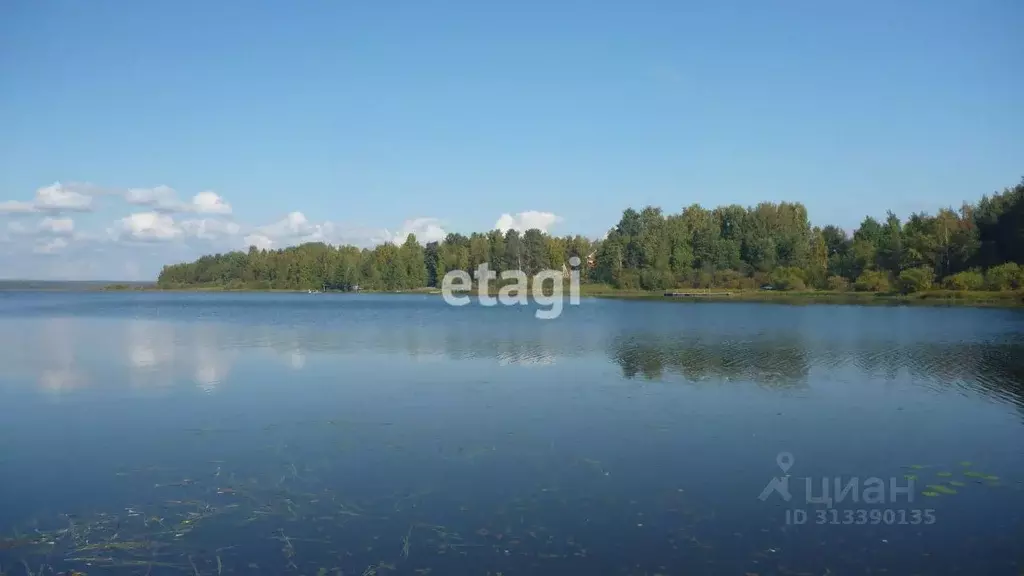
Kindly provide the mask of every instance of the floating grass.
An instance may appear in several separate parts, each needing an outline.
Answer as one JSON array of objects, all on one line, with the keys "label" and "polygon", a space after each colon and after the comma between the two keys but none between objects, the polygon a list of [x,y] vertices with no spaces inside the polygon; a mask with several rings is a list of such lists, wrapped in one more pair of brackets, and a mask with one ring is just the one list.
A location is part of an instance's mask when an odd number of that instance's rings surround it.
[{"label": "floating grass", "polygon": [[406,535],[403,538],[403,544],[401,554],[403,558],[408,558],[409,554],[411,537],[413,527],[414,526],[410,525]]},{"label": "floating grass", "polygon": [[[592,471],[606,472],[601,460],[568,456],[553,475],[542,478],[492,509],[479,500],[453,501],[439,509],[423,479],[381,478],[384,488],[353,494],[347,491],[362,486],[339,475],[336,459],[304,461],[289,453],[284,443],[279,458],[259,464],[261,471],[235,470],[221,460],[190,480],[173,471],[136,480],[148,491],[156,480],[161,488],[149,492],[142,502],[110,513],[58,516],[48,527],[43,520],[12,538],[0,538],[0,560],[23,554],[32,567],[31,573],[16,565],[13,575],[136,574],[183,574],[187,575],[298,574],[321,576],[461,573],[459,564],[488,567],[490,574],[516,574],[516,563],[528,558],[537,573],[593,573],[585,564],[566,565],[562,571],[547,570],[543,563],[583,562],[594,554],[584,532],[568,533],[541,525],[548,515],[576,505],[593,510],[627,505],[593,489],[606,484],[572,484]],[[713,511],[690,509],[689,491],[673,486],[654,503],[647,494],[633,494],[624,526],[660,530],[655,512],[675,514],[678,521],[669,537],[673,549],[681,553],[711,551],[707,533],[693,532],[699,523],[714,518]],[[981,483],[995,483],[999,477],[978,473],[961,476],[945,470],[921,494],[933,498],[957,493],[968,477]],[[453,465],[487,467],[487,460],[466,449]],[[929,466],[917,464],[898,469],[908,481],[933,475],[916,471]],[[631,573],[682,573],[669,566],[642,566]],[[417,559],[411,560],[412,533],[417,534]],[[241,533],[245,541],[225,541]],[[438,523],[461,522],[456,529]],[[358,474],[345,465],[341,470]],[[947,464],[948,470],[964,470]]]}]

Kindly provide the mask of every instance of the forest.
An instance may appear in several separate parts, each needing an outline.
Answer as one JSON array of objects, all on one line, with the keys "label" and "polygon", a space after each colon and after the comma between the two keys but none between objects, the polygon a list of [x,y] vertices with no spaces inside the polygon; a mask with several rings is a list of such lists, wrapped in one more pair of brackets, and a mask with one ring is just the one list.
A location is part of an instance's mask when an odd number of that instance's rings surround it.
[{"label": "forest", "polygon": [[904,220],[890,211],[884,220],[866,216],[852,235],[835,225],[813,226],[802,203],[761,203],[752,207],[731,205],[708,209],[695,204],[670,215],[655,207],[625,209],[620,220],[601,241],[578,236],[553,236],[536,229],[480,232],[467,235],[451,233],[442,241],[422,244],[411,234],[401,244],[385,243],[372,248],[311,243],[275,250],[256,249],[204,256],[193,262],[164,266],[157,280],[160,288],[204,287],[233,289],[406,290],[438,286],[446,271],[460,269],[471,273],[484,261],[495,271],[518,269],[532,275],[543,269],[565,269],[571,256],[582,259],[581,281],[623,290],[660,290],[683,288],[757,289],[769,285],[778,291],[816,290],[911,293],[939,288],[962,291],[1021,289],[1024,279],[1024,177],[1019,184],[960,207],[939,209],[936,214],[914,213]]}]

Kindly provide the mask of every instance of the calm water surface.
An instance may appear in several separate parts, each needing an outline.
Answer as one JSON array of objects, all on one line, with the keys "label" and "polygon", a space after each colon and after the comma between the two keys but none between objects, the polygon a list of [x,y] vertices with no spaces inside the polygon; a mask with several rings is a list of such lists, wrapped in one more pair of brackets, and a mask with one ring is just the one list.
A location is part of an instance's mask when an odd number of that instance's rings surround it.
[{"label": "calm water surface", "polygon": [[[0,293],[0,564],[7,575],[60,573],[72,569],[94,574],[519,575],[609,574],[666,575],[1021,574],[1024,562],[1024,314],[1007,310],[644,302],[585,300],[553,321],[536,320],[528,308],[447,307],[438,296],[210,294],[11,293]],[[835,479],[850,489],[837,501]]]}]

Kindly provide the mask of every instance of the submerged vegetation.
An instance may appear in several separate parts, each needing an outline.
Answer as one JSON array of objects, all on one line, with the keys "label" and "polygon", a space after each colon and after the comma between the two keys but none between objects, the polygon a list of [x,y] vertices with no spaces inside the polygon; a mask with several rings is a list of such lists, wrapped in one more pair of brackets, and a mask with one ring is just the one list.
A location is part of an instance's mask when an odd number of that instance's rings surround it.
[{"label": "submerged vegetation", "polygon": [[[241,433],[268,443],[249,459],[205,461],[186,472],[160,466],[118,469],[110,479],[120,496],[108,509],[80,509],[33,519],[0,535],[0,574],[7,576],[62,576],[94,574],[220,576],[231,574],[278,574],[386,576],[392,574],[627,574],[728,573],[801,575],[839,573],[871,552],[860,549],[832,556],[799,554],[786,527],[778,525],[782,511],[771,505],[752,517],[771,524],[750,523],[741,529],[690,490],[700,490],[683,478],[665,479],[658,490],[643,494],[617,491],[614,483],[637,473],[626,460],[605,462],[550,446],[533,455],[503,444],[445,447],[427,453],[389,433],[387,423],[330,420],[268,424],[260,430],[190,429],[183,433],[209,449],[221,438]],[[902,474],[915,493],[927,497],[904,512],[878,510],[860,519],[842,507],[831,509],[837,523],[859,524],[872,542],[896,529],[925,540],[929,522],[914,521],[913,510],[927,508],[942,517],[944,499],[977,490],[1020,490],[1022,485],[979,471],[968,461],[945,468],[919,464],[906,465],[913,474]],[[514,470],[528,473],[526,484],[511,484],[498,477],[480,493],[458,488],[491,476],[515,460]],[[387,472],[367,484],[376,471],[354,467],[346,455],[372,445]],[[386,457],[388,452],[423,465],[424,474],[401,474]],[[330,440],[325,452],[311,447],[305,433]],[[730,524],[728,543],[722,547],[722,523]],[[672,432],[671,424],[650,423],[663,432]],[[643,549],[645,556],[622,552]],[[506,448],[516,452],[499,459]]]},{"label": "submerged vegetation", "polygon": [[685,288],[757,291],[766,285],[783,292],[830,291],[910,295],[945,290],[944,299],[963,299],[968,292],[985,291],[991,294],[1019,291],[1024,287],[1024,181],[1020,184],[957,209],[945,208],[932,215],[917,212],[904,221],[890,211],[883,222],[867,216],[851,236],[838,226],[812,226],[805,207],[798,203],[762,203],[751,208],[732,204],[709,210],[693,204],[677,214],[664,214],[660,208],[628,209],[603,240],[593,241],[581,236],[555,237],[536,229],[448,235],[443,241],[422,245],[411,233],[401,245],[386,243],[372,249],[312,243],[276,250],[256,249],[205,256],[193,262],[165,266],[157,279],[159,288],[388,290],[406,290],[437,286],[446,271],[458,269],[472,272],[485,261],[493,271],[519,269],[531,275],[545,269],[566,269],[571,256],[583,261],[582,281],[629,293]]}]

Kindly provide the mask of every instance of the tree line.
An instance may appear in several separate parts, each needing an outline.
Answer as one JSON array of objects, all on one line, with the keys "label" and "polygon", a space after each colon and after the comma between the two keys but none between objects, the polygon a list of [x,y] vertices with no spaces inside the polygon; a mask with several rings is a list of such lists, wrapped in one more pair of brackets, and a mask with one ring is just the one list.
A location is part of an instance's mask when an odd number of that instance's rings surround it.
[{"label": "tree line", "polygon": [[371,248],[310,243],[276,250],[256,249],[203,256],[195,261],[165,266],[159,275],[158,286],[166,288],[198,286],[263,289],[396,290],[437,287],[447,271],[459,269],[472,273],[485,261],[493,271],[520,270],[531,276],[544,269],[566,269],[572,256],[582,259],[582,280],[626,290],[661,290],[681,287],[751,289],[768,285],[781,290],[812,289],[913,292],[939,287],[956,290],[1015,290],[1024,286],[1024,179],[1017,185],[957,209],[945,208],[934,214],[916,213],[903,220],[890,211],[883,221],[867,216],[850,236],[838,225],[812,226],[805,207],[799,203],[763,203],[750,207],[731,205],[708,209],[693,204],[674,214],[666,214],[658,207],[628,208],[603,240],[594,241],[581,236],[553,236],[536,229],[448,235],[441,241],[422,245],[412,233],[400,244],[388,242]]}]

